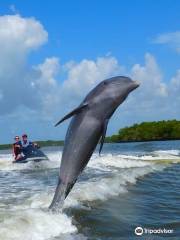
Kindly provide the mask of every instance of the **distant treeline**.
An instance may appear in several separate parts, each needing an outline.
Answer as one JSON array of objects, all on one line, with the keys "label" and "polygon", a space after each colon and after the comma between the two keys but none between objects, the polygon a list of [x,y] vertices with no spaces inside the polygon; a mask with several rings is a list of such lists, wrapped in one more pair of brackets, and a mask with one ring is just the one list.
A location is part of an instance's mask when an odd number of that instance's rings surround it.
[{"label": "distant treeline", "polygon": [[179,140],[180,138],[180,121],[174,120],[170,120],[166,121],[161,121],[147,122],[143,122],[139,124],[134,124],[133,126],[127,127],[120,129],[117,135],[113,135],[110,137],[106,137],[106,142],[110,142],[135,141],[145,141],[166,140]]},{"label": "distant treeline", "polygon": [[[121,142],[142,141],[148,141],[169,140],[180,140],[180,121],[174,120],[169,120],[167,121],[147,122],[143,122],[139,124],[134,124],[133,126],[127,127],[120,129],[117,135],[113,135],[110,137],[106,137],[105,141],[106,143]],[[65,142],[61,140],[59,141],[49,140],[45,140],[47,141],[35,141],[40,147],[53,146],[62,146]],[[8,149],[12,147],[12,144],[3,144],[1,145],[0,146],[0,150],[4,149]]]},{"label": "distant treeline", "polygon": [[53,146],[63,146],[64,145],[64,141],[62,140],[57,140],[59,141],[55,140],[57,141],[53,140],[48,140],[46,141],[35,141],[40,147]]}]

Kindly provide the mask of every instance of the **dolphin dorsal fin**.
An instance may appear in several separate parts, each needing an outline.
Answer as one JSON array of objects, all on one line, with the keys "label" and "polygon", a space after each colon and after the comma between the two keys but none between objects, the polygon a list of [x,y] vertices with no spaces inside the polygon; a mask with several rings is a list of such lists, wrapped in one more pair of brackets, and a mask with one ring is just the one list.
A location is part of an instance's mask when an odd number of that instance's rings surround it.
[{"label": "dolphin dorsal fin", "polygon": [[104,142],[106,134],[108,122],[109,122],[109,119],[106,119],[103,125],[102,129],[102,133],[100,142],[99,155],[100,155]]},{"label": "dolphin dorsal fin", "polygon": [[55,124],[55,126],[59,125],[61,123],[74,115],[75,115],[82,111],[82,109],[83,109],[89,105],[86,103],[83,104],[76,108],[72,111],[63,117],[60,121]]}]

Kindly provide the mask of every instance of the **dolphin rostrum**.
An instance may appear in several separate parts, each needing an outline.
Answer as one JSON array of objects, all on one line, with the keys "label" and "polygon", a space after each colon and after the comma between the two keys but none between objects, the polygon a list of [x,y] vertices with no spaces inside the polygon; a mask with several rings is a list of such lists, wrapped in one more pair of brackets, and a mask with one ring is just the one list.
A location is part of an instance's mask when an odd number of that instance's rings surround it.
[{"label": "dolphin rostrum", "polygon": [[81,172],[82,172],[89,160],[100,139],[100,146],[99,153],[101,152],[105,137],[107,127],[109,120],[119,105],[127,98],[128,94],[139,86],[139,83],[137,81],[133,81],[128,77],[121,76],[117,76],[103,81],[98,84],[86,97],[82,103],[79,106],[64,117],[54,126],[57,126],[65,120],[73,116],[68,129],[65,140],[61,163],[58,183],[53,200],[49,208],[54,211],[61,207],[65,199],[71,190]]}]

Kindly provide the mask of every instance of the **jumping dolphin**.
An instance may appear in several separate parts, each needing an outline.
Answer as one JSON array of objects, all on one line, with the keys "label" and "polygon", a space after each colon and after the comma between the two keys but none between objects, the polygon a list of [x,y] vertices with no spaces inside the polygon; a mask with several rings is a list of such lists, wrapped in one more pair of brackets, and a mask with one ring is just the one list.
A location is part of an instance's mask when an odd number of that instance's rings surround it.
[{"label": "jumping dolphin", "polygon": [[57,126],[65,120],[73,116],[74,116],[71,121],[66,135],[63,153],[61,162],[60,171],[58,182],[53,200],[49,208],[54,211],[57,211],[59,207],[61,207],[65,199],[71,190],[81,172],[82,172],[89,160],[100,139],[100,144],[99,155],[102,149],[106,133],[106,131],[109,120],[119,105],[127,98],[128,94],[139,86],[139,83],[137,81],[133,81],[128,77],[121,76],[117,76],[103,81],[98,84],[85,98],[84,100],[79,106],[64,117],[54,126]]}]

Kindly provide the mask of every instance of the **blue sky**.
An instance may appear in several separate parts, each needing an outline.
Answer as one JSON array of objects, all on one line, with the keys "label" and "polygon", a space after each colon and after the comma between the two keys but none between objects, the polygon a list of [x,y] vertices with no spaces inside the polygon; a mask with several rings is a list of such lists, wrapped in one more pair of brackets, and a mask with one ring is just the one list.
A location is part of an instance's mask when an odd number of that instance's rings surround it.
[{"label": "blue sky", "polygon": [[[130,65],[136,62],[143,63],[144,52],[150,52],[156,55],[158,62],[166,72],[168,77],[178,67],[179,57],[170,49],[152,44],[152,40],[157,34],[167,32],[173,32],[179,30],[180,21],[179,16],[180,4],[178,0],[168,1],[159,0],[155,1],[150,0],[120,1],[116,0],[112,1],[99,1],[95,0],[89,1],[49,1],[17,1],[1,1],[1,6],[0,11],[1,15],[8,14],[12,14],[11,5],[15,7],[16,11],[24,17],[34,17],[41,22],[49,34],[49,42],[35,54],[30,57],[33,62],[38,62],[51,55],[59,56],[64,63],[70,59],[79,60],[86,58],[95,58],[110,52],[126,65]],[[169,58],[176,58],[173,62]]]},{"label": "blue sky", "polygon": [[[130,115],[132,105],[137,104],[135,93],[127,104],[127,110],[125,104],[114,117],[108,131],[109,135],[116,132],[120,127],[145,120],[154,120],[176,118],[180,117],[179,112],[174,110],[169,113],[170,107],[160,113],[154,107],[159,104],[168,106],[170,99],[174,96],[179,86],[180,53],[179,49],[180,45],[180,20],[179,16],[180,8],[180,2],[175,0],[144,1],[140,0],[128,1],[53,1],[22,1],[1,1],[0,6],[1,24],[8,24],[8,19],[4,17],[10,15],[13,24],[25,24],[20,21],[34,18],[30,27],[26,26],[25,32],[19,32],[24,37],[14,40],[21,44],[25,37],[29,38],[31,33],[35,39],[38,30],[40,37],[31,47],[24,46],[23,51],[19,48],[17,52],[18,60],[18,72],[13,73],[18,76],[15,86],[27,84],[26,79],[30,79],[28,83],[34,84],[38,88],[37,95],[40,93],[41,100],[27,97],[24,111],[19,100],[14,107],[8,107],[13,104],[13,94],[5,101],[1,103],[10,111],[2,111],[0,121],[2,132],[0,142],[9,142],[15,133],[19,134],[25,131],[29,133],[33,139],[62,139],[66,131],[67,123],[55,131],[50,125],[59,117],[80,102],[87,92],[87,88],[91,89],[101,78],[117,74],[136,75],[144,84],[144,91],[147,96],[147,86],[159,88],[161,93],[154,96],[152,92],[148,93],[152,100],[145,99],[144,103],[151,108],[151,114],[143,115],[144,105]],[[47,95],[45,88],[45,77],[48,83],[55,81],[57,85],[56,89],[66,81],[65,88],[53,94],[54,89],[50,89],[52,96],[60,94],[60,99],[54,99],[51,107],[45,113],[49,116],[44,115],[42,90]],[[97,66],[97,74],[92,84],[86,82],[83,89],[77,90],[77,94],[70,97],[70,86],[78,82],[74,78],[74,71],[79,77],[79,85],[83,81],[86,68],[91,71],[89,66],[93,61]],[[13,42],[5,40],[1,47],[7,44],[8,51],[4,51],[3,59],[13,58]],[[98,58],[107,59],[102,64],[111,66],[109,71],[105,70],[103,66],[98,64]],[[139,93],[139,101],[143,101],[143,86]],[[152,69],[152,77],[158,81],[146,80]],[[52,69],[52,76],[46,75],[50,65]],[[2,84],[2,97],[7,93]],[[21,111],[27,116],[19,119]],[[38,74],[37,83],[32,80]],[[14,79],[9,77],[8,80],[10,84]],[[19,15],[19,20],[11,17]],[[36,27],[35,22],[39,23],[41,27]],[[46,64],[42,65],[47,59],[51,59]],[[36,106],[36,101],[40,102],[40,106]],[[20,59],[18,52],[23,52]],[[0,38],[4,39],[4,32]],[[90,62],[83,63],[84,59]],[[2,79],[7,78],[2,74]],[[13,92],[18,92],[18,87]],[[43,89],[40,80],[44,84]],[[167,96],[162,99],[163,94]],[[64,103],[62,98],[67,100]],[[54,112],[51,110],[54,105]],[[12,71],[10,66],[8,71]],[[162,90],[167,92],[162,94]],[[72,61],[74,65],[70,66]],[[177,96],[176,102],[179,101]]]}]

